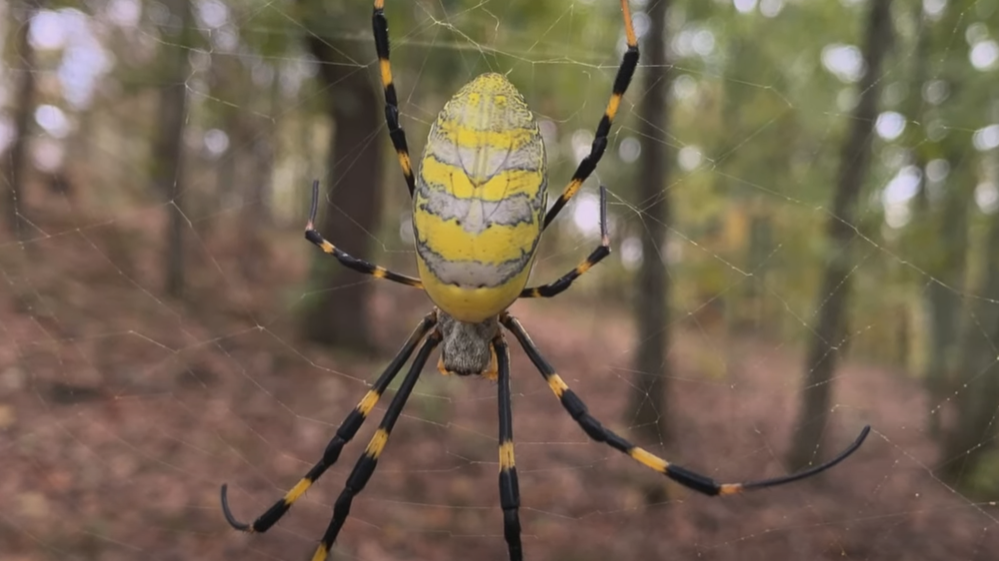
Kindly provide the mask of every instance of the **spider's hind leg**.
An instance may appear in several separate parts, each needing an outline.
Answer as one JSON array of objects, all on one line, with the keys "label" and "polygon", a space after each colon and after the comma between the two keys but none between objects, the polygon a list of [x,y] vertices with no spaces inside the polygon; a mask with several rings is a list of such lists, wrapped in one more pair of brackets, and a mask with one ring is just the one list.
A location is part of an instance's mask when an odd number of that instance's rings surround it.
[{"label": "spider's hind leg", "polygon": [[744,491],[782,485],[816,475],[838,464],[859,449],[869,433],[871,427],[865,426],[853,443],[831,460],[803,471],[779,477],[756,481],[735,483],[720,483],[711,478],[663,459],[640,447],[635,445],[604,426],[588,412],[587,406],[568,386],[543,357],[519,321],[504,312],[500,322],[514,334],[532,362],[542,375],[567,412],[592,439],[606,444],[630,457],[634,460],[690,489],[709,496],[738,494]]},{"label": "spider's hind leg", "polygon": [[230,525],[237,530],[255,533],[264,533],[282,518],[292,506],[338,459],[344,445],[352,439],[388,387],[408,360],[419,343],[436,323],[436,315],[432,313],[425,316],[395,357],[371,388],[341,424],[327,446],[322,457],[296,485],[266,511],[251,523],[240,522],[232,515],[227,498],[227,484],[221,487],[221,499],[224,516]]},{"label": "spider's hind leg", "polygon": [[514,457],[509,357],[508,347],[501,335],[493,339],[492,347],[497,358],[499,427],[499,460],[500,468],[499,479],[500,501],[503,513],[504,537],[508,547],[510,561],[522,561],[523,553],[519,515],[520,501],[518,480]]},{"label": "spider's hind leg", "polygon": [[357,462],[347,479],[344,487],[334,504],[333,515],[312,560],[317,561],[324,561],[349,515],[353,498],[363,490],[375,470],[378,460],[388,441],[390,434],[404,407],[431,353],[441,340],[438,332],[434,332],[428,337],[419,351],[410,368],[361,458]]}]

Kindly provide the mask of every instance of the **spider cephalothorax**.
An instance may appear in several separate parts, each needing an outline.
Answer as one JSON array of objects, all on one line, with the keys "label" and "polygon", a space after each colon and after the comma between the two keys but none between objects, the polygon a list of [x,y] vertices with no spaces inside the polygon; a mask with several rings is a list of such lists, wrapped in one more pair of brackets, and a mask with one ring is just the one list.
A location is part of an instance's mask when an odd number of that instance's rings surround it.
[{"label": "spider cephalothorax", "polygon": [[523,560],[519,514],[519,488],[514,459],[508,347],[500,332],[500,325],[513,334],[563,407],[590,437],[623,453],[644,466],[706,495],[725,495],[788,483],[825,471],[859,448],[870,428],[866,426],[854,443],[832,461],[795,474],[756,482],[723,484],[654,455],[603,426],[544,358],[521,324],[505,310],[518,298],[552,297],[560,293],[611,252],[606,221],[607,193],[600,187],[600,245],[579,265],[552,283],[525,288],[540,235],[594,170],[606,148],[611,125],[638,63],[639,51],[626,0],[621,0],[627,48],[616,76],[609,101],[597,127],[591,148],[552,207],[545,211],[547,181],[544,146],[536,123],[523,98],[503,75],[487,73],[468,83],[449,101],[436,120],[421,161],[419,178],[414,175],[404,132],[399,124],[399,109],[389,61],[388,29],[381,0],[374,0],[373,28],[384,90],[388,130],[413,201],[419,279],[406,276],[352,257],[324,239],[313,227],[319,200],[318,182],[313,185],[311,212],[305,238],[346,266],[361,273],[426,290],[437,309],[424,317],[397,355],[339,427],[318,463],[288,492],[250,525],[235,520],[228,506],[225,484],[222,488],[223,511],[230,525],[242,531],[266,532],[338,458],[419,345],[419,350],[379,425],[336,500],[330,522],[312,559],[324,561],[348,516],[353,498],[361,492],[373,473],[394,426],[434,348],[442,344],[440,370],[461,375],[480,374],[498,381],[499,443],[499,501],[503,512],[504,536],[511,561]]},{"label": "spider cephalothorax", "polygon": [[499,322],[497,316],[492,316],[479,323],[460,322],[445,312],[437,310],[438,328],[441,335],[441,347],[438,368],[442,373],[461,375],[481,375],[494,380],[497,374],[496,358],[492,346],[493,339],[499,335]]}]

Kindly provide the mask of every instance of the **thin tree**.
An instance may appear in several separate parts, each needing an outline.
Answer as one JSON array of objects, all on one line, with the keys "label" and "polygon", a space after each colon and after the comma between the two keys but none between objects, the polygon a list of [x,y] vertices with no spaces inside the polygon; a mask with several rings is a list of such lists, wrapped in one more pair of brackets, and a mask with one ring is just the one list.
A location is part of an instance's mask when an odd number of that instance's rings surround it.
[{"label": "thin tree", "polygon": [[[963,300],[951,287],[964,286],[968,265],[969,219],[971,192],[975,184],[973,165],[968,165],[966,140],[952,134],[936,140],[928,139],[925,123],[933,121],[933,116],[924,114],[925,102],[923,95],[910,95],[906,113],[911,122],[906,126],[907,142],[914,157],[913,163],[921,170],[918,194],[906,233],[915,265],[934,279],[921,293],[928,320],[927,325],[926,366],[923,379],[930,401],[935,404],[947,403],[961,346]],[[943,106],[949,112],[961,111],[962,107],[978,107],[973,103],[962,103],[958,94],[964,89],[965,54],[956,52],[950,47],[954,29],[960,26],[969,6],[949,6],[944,17],[936,22],[926,16],[922,5],[909,7],[917,19],[916,53],[913,59],[915,66],[911,92],[920,92],[931,77],[955,86],[955,91]],[[925,171],[930,157],[947,162],[950,172],[938,187],[942,198],[932,204]],[[927,431],[935,438],[947,437],[941,430],[942,409],[934,407],[927,414]]]},{"label": "thin tree", "polygon": [[[179,297],[184,291],[184,270],[183,266],[184,248],[183,230],[185,221],[181,197],[183,160],[182,140],[186,110],[186,82],[189,72],[189,42],[191,23],[190,0],[169,0],[166,5],[172,15],[176,16],[160,27],[160,32],[171,39],[164,47],[161,63],[162,67],[157,134],[154,149],[153,180],[155,191],[169,203],[166,207],[169,217],[166,233],[167,244],[164,256],[164,289],[169,296]],[[180,29],[170,22],[179,21]]]},{"label": "thin tree", "polygon": [[[253,280],[260,277],[266,265],[259,256],[267,254],[266,233],[272,222],[271,206],[272,182],[278,126],[275,120],[249,119],[244,117],[236,120],[236,129],[240,138],[251,139],[248,146],[244,147],[250,157],[248,162],[249,176],[243,175],[242,198],[245,210],[240,213],[239,227],[241,239],[247,240],[238,256],[241,271],[245,278]],[[280,112],[280,80],[275,76],[271,82],[268,103],[269,114],[277,116]]]},{"label": "thin tree", "polygon": [[799,469],[809,464],[818,453],[830,408],[832,393],[832,380],[839,349],[845,338],[845,316],[851,288],[849,247],[854,234],[855,207],[871,158],[873,125],[876,118],[881,79],[881,66],[891,41],[890,0],[874,0],[870,5],[863,51],[866,70],[859,84],[860,96],[851,116],[849,130],[841,147],[837,185],[827,225],[828,244],[832,252],[827,263],[817,300],[819,315],[814,338],[807,353],[802,401],[788,459],[789,469]]},{"label": "thin tree", "polygon": [[648,63],[645,74],[646,92],[639,105],[639,137],[641,141],[639,196],[643,217],[644,232],[641,238],[643,259],[636,280],[634,301],[638,343],[634,359],[634,378],[628,411],[634,415],[629,421],[634,423],[636,432],[650,439],[668,440],[665,407],[667,394],[669,334],[667,327],[669,319],[668,304],[669,280],[662,258],[670,216],[668,192],[664,188],[667,182],[668,166],[668,152],[666,140],[669,112],[667,95],[671,84],[671,73],[666,60],[665,26],[669,0],[654,0],[649,7],[648,13],[651,24],[645,50]]},{"label": "thin tree", "polygon": [[[934,404],[945,403],[953,387],[953,377],[961,345],[963,300],[951,287],[964,285],[968,266],[969,219],[970,191],[974,185],[973,175],[965,154],[960,153],[965,147],[958,146],[954,139],[945,139],[939,147],[942,158],[949,163],[954,171],[948,174],[943,187],[943,200],[934,208],[927,208],[923,215],[928,231],[923,232],[921,251],[929,262],[925,268],[935,280],[927,285],[924,292],[925,307],[928,314],[928,342],[925,386]],[[927,424],[931,436],[944,437],[939,425],[940,412],[931,410]],[[929,206],[926,196],[919,204]]]},{"label": "thin tree", "polygon": [[954,386],[956,390],[955,422],[942,440],[942,477],[955,485],[968,483],[964,476],[973,474],[988,452],[996,448],[996,437],[999,433],[999,361],[996,357],[995,342],[999,340],[999,307],[994,303],[999,297],[999,211],[990,216],[987,236],[983,244],[980,258],[984,276],[977,294],[983,299],[983,304],[969,308],[973,315],[970,327],[962,332],[961,350],[956,361]]},{"label": "thin tree", "polygon": [[[906,125],[904,141],[913,155],[913,163],[921,172],[918,177],[918,194],[914,198],[913,217],[906,229],[905,243],[912,243],[914,255],[925,257],[925,251],[917,251],[917,247],[924,247],[928,234],[934,237],[944,235],[934,227],[927,180],[925,172],[927,165],[927,150],[924,146],[927,142],[924,113],[926,103],[922,95],[909,95],[902,110],[910,122]],[[943,400],[946,376],[945,358],[949,349],[947,341],[956,334],[957,329],[940,329],[936,327],[950,324],[949,319],[939,312],[945,311],[935,304],[941,300],[936,282],[931,284],[926,291],[927,308],[932,316],[930,331],[931,342],[926,351],[929,357],[924,378],[925,388],[936,404]],[[911,90],[920,92],[927,81],[932,44],[931,21],[920,4],[909,7],[916,30],[915,51],[910,86]],[[931,436],[939,436],[940,415],[930,413],[927,417],[927,429]],[[949,235],[963,235],[967,228],[954,228],[954,232]],[[930,263],[919,263],[920,269],[931,269]],[[945,310],[953,313],[958,308],[951,306]],[[960,259],[965,252],[957,252]]]},{"label": "thin tree", "polygon": [[[377,232],[381,205],[380,187],[382,176],[382,136],[369,143],[367,138],[381,127],[380,114],[381,94],[373,85],[365,68],[347,63],[371,58],[373,50],[370,44],[347,40],[331,40],[309,33],[306,45],[319,62],[320,77],[328,92],[327,111],[334,124],[327,162],[332,188],[326,188],[325,215],[318,227],[323,235],[355,256],[366,260],[370,255],[368,232]],[[349,290],[325,290],[318,293],[305,312],[304,323],[305,334],[311,340],[325,344],[347,347],[357,352],[371,352],[375,346],[370,333],[367,305],[370,299],[371,284],[336,263],[326,254],[317,254],[314,261],[313,276],[315,284],[326,287],[353,284]]]},{"label": "thin tree", "polygon": [[24,210],[21,203],[27,168],[27,142],[32,112],[35,87],[34,58],[34,50],[29,41],[29,30],[31,20],[40,7],[39,0],[25,0],[21,2],[20,17],[15,14],[14,20],[19,20],[14,36],[14,53],[7,73],[14,76],[17,82],[14,98],[14,126],[12,142],[4,162],[2,177],[6,178],[8,189],[5,203],[6,225],[15,236],[20,236],[19,214],[23,214]]}]

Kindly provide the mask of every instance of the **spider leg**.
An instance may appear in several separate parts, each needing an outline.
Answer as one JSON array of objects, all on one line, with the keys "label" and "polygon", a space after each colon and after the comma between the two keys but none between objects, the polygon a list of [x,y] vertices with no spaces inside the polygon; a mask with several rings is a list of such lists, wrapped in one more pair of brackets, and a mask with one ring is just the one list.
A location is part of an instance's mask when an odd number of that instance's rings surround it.
[{"label": "spider leg", "polygon": [[356,258],[341,250],[326,240],[322,236],[314,227],[315,220],[318,208],[319,190],[319,183],[317,179],[313,184],[310,217],[305,230],[305,238],[325,252],[333,256],[343,265],[355,271],[381,279],[386,279],[401,284],[422,289],[423,285],[419,279],[396,273],[362,259]]},{"label": "spider leg", "polygon": [[521,527],[519,519],[520,500],[518,479],[514,460],[509,353],[507,344],[501,336],[494,339],[493,346],[496,354],[498,367],[499,455],[500,472],[499,477],[500,500],[504,521],[504,536],[507,543],[510,561],[523,561],[523,553],[521,538]]},{"label": "spider leg", "polygon": [[411,356],[415,348],[428,332],[436,323],[436,314],[432,313],[425,317],[392,361],[355,408],[340,425],[335,435],[328,444],[322,457],[296,485],[251,524],[244,523],[235,519],[230,510],[227,499],[227,484],[221,487],[221,500],[224,515],[229,524],[237,530],[255,533],[263,533],[276,523],[322,474],[337,461],[344,445],[352,439],[391,382]]},{"label": "spider leg", "polygon": [[535,298],[539,297],[546,298],[552,297],[566,290],[574,281],[611,253],[609,237],[607,230],[607,201],[606,188],[601,184],[600,189],[600,218],[601,244],[582,262],[578,266],[555,281],[541,286],[525,288],[520,294],[519,298]]},{"label": "spider leg", "polygon": [[434,332],[426,340],[420,349],[409,370],[387,410],[385,415],[363,454],[349,475],[343,490],[334,504],[333,516],[311,561],[324,561],[349,514],[353,498],[362,491],[375,469],[380,455],[384,449],[392,429],[412,391],[430,354],[437,346],[441,339],[439,332]]},{"label": "spider leg", "polygon": [[786,484],[818,474],[834,466],[849,456],[859,448],[869,433],[871,427],[865,426],[855,441],[837,456],[825,463],[800,472],[785,476],[751,482],[735,483],[718,483],[709,477],[671,463],[633,444],[605,427],[590,415],[585,404],[566,384],[542,356],[520,323],[505,312],[501,317],[501,321],[514,335],[569,414],[593,440],[603,442],[623,453],[645,466],[658,472],[686,487],[709,496],[736,494],[746,490],[758,489]]},{"label": "spider leg", "polygon": [[639,61],[639,52],[636,35],[633,28],[628,0],[620,0],[625,26],[626,37],[628,48],[624,55],[614,82],[611,98],[597,127],[590,152],[580,163],[574,173],[571,180],[553,206],[548,210],[544,220],[544,229],[552,222],[566,203],[574,196],[584,182],[594,170],[601,158],[607,146],[610,127],[617,113],[622,98],[629,85]]},{"label": "spider leg", "polygon": [[405,134],[399,123],[399,111],[397,97],[393,81],[389,56],[390,46],[387,21],[384,14],[384,0],[375,0],[372,21],[375,42],[386,103],[385,110],[385,115],[392,143],[396,151],[411,197],[414,195],[415,182]]}]

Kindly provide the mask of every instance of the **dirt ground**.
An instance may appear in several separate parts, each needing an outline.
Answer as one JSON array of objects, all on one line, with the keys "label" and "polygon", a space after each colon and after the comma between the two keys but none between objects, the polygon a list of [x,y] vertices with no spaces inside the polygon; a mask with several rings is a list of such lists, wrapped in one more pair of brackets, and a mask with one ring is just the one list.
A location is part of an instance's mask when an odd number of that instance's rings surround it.
[{"label": "dirt ground", "polygon": [[[331,505],[388,403],[386,398],[340,460],[273,530],[261,536],[231,531],[220,513],[219,486],[228,481],[235,516],[249,521],[282,495],[316,460],[337,427],[427,308],[422,295],[399,286],[379,287],[374,306],[385,356],[375,359],[328,351],[296,339],[293,319],[305,266],[302,252],[270,252],[267,270],[251,283],[235,261],[221,260],[227,246],[204,247],[191,267],[192,290],[184,304],[160,297],[150,263],[158,256],[133,249],[144,241],[126,242],[127,219],[103,229],[99,226],[0,251],[0,384],[0,555],[5,561],[70,560],[308,559],[330,516]],[[834,414],[827,434],[831,450],[847,445],[865,423],[874,426],[870,438],[852,458],[820,477],[776,489],[722,499],[704,497],[670,483],[610,449],[587,440],[513,343],[514,426],[526,559],[560,561],[655,559],[700,560],[853,559],[999,560],[999,506],[962,497],[933,476],[937,450],[922,431],[930,406],[918,384],[900,373],[847,361],[838,372]],[[485,380],[444,377],[428,367],[335,548],[333,559],[506,559],[497,488],[495,385]],[[673,346],[670,413],[675,436],[668,458],[723,482],[785,474],[781,459],[794,422],[801,360],[798,349],[778,342],[739,338],[681,323]],[[624,313],[569,305],[570,300],[518,303],[514,308],[552,364],[605,424],[627,435],[628,354],[634,339]],[[654,452],[666,454],[661,442],[640,442]]]}]

